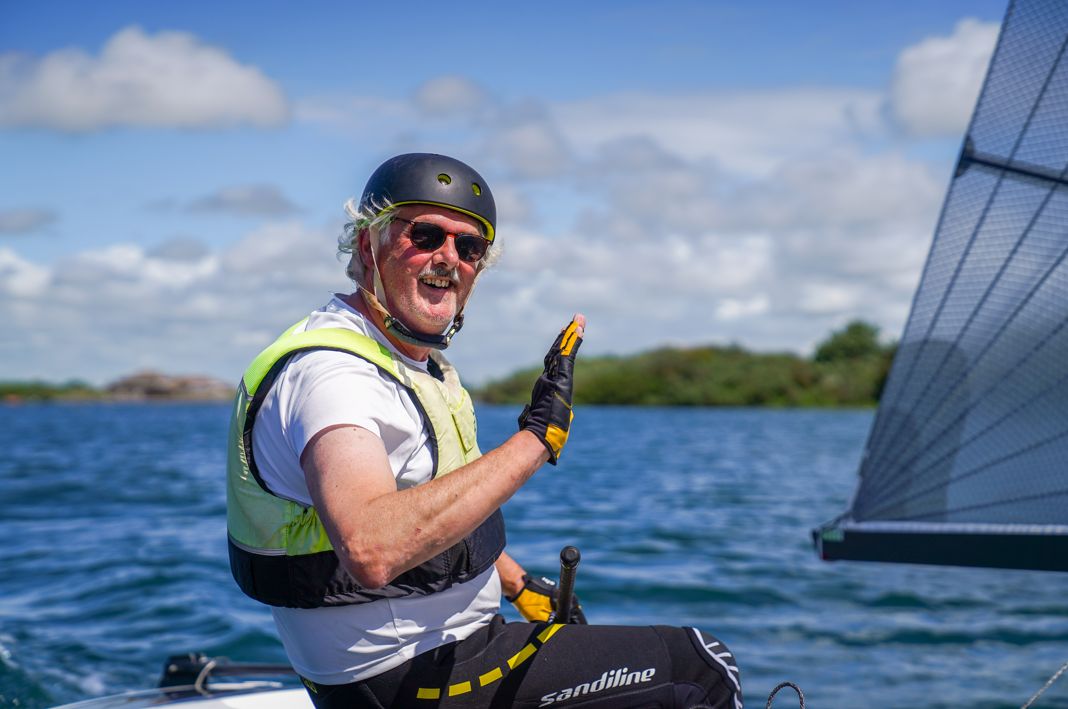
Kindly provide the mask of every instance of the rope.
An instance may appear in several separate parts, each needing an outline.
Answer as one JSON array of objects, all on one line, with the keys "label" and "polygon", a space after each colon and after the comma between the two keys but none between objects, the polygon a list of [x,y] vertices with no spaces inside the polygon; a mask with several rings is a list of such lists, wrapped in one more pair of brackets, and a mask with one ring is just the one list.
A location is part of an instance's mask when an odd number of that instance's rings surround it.
[{"label": "rope", "polygon": [[1049,678],[1043,687],[1038,690],[1027,702],[1021,709],[1029,709],[1039,697],[1041,695],[1063,674],[1068,670],[1068,662],[1067,662]]},{"label": "rope", "polygon": [[205,696],[210,696],[210,692],[206,688],[206,683],[210,676],[212,671],[219,663],[219,658],[213,658],[206,662],[204,666],[200,671],[194,683],[194,689],[199,693]]},{"label": "rope", "polygon": [[799,686],[792,682],[788,681],[784,681],[776,686],[769,695],[766,706],[766,709],[771,709],[773,700],[776,694],[783,688],[788,686],[795,690],[799,698],[800,705],[800,709],[805,709],[805,702],[803,693]]}]

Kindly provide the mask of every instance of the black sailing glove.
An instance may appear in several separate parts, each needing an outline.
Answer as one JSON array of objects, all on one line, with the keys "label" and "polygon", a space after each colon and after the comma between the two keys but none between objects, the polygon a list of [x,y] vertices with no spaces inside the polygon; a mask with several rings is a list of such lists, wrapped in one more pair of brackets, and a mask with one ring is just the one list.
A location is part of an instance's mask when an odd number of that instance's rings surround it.
[{"label": "black sailing glove", "polygon": [[557,337],[545,358],[545,369],[534,385],[530,404],[525,407],[518,420],[520,430],[528,430],[537,435],[549,451],[549,462],[555,465],[567,440],[572,419],[573,371],[576,355],[582,340],[578,333],[579,325],[573,320]]},{"label": "black sailing glove", "polygon": [[[515,597],[506,597],[527,621],[544,622],[548,621],[551,613],[556,610],[559,597],[559,590],[555,582],[545,577],[533,577],[523,575],[524,586]],[[571,617],[567,622],[571,624],[588,624],[577,597],[573,595]]]}]

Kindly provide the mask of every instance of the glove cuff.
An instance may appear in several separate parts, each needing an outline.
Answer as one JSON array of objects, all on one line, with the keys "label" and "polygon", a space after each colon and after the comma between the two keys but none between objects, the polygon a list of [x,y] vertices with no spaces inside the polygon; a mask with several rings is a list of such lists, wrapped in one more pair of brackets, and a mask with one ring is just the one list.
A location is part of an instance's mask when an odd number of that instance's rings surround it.
[{"label": "glove cuff", "polygon": [[547,462],[555,467],[558,463],[558,456],[551,443],[541,436],[535,434],[546,449],[549,454]]},{"label": "glove cuff", "polygon": [[522,578],[523,584],[513,597],[506,594],[504,594],[504,598],[510,603],[514,603],[519,597],[528,586],[530,582],[530,578],[529,574],[523,574]]}]

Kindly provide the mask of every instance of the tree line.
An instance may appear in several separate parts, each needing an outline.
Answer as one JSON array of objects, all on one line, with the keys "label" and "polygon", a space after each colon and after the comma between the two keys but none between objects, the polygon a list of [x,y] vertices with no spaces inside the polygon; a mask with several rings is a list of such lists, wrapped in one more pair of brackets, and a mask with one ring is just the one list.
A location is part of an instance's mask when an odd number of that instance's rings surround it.
[{"label": "tree line", "polygon": [[98,398],[102,395],[98,389],[87,383],[79,380],[72,380],[62,383],[53,383],[37,380],[31,381],[0,381],[0,402],[37,401],[58,399],[69,400],[89,400]]},{"label": "tree line", "polygon": [[[878,327],[857,319],[831,334],[818,345],[811,359],[790,353],[755,353],[738,346],[665,347],[629,356],[579,357],[574,398],[575,404],[693,406],[764,406],[795,407],[872,406],[879,400],[897,345],[880,343]],[[483,402],[516,404],[525,402],[541,367],[521,370],[472,390],[475,399]]]}]

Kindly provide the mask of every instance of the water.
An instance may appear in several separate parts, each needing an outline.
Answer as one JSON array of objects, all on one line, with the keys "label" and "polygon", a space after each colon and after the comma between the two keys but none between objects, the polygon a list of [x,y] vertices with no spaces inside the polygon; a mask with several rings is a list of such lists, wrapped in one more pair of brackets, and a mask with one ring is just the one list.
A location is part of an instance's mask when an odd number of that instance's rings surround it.
[{"label": "water", "polygon": [[[1019,707],[1068,657],[1066,576],[1046,573],[818,562],[810,548],[809,529],[842,511],[852,490],[856,463],[871,420],[871,412],[583,408],[559,468],[546,467],[506,506],[511,553],[533,572],[555,575],[560,546],[574,542],[584,553],[577,586],[591,622],[697,624],[726,640],[739,659],[750,707],[763,706],[768,692],[779,680],[790,679],[804,688],[809,707]],[[223,449],[228,405],[0,405],[0,527],[5,548],[0,557],[0,706],[40,707],[126,689],[154,686],[166,655],[194,650],[249,661],[285,661],[267,610],[241,595],[229,577],[225,545]],[[480,440],[487,449],[514,431],[515,407],[480,407]],[[1048,690],[1040,707],[1068,707],[1068,678]],[[781,693],[776,707],[796,706],[796,699]]]}]

